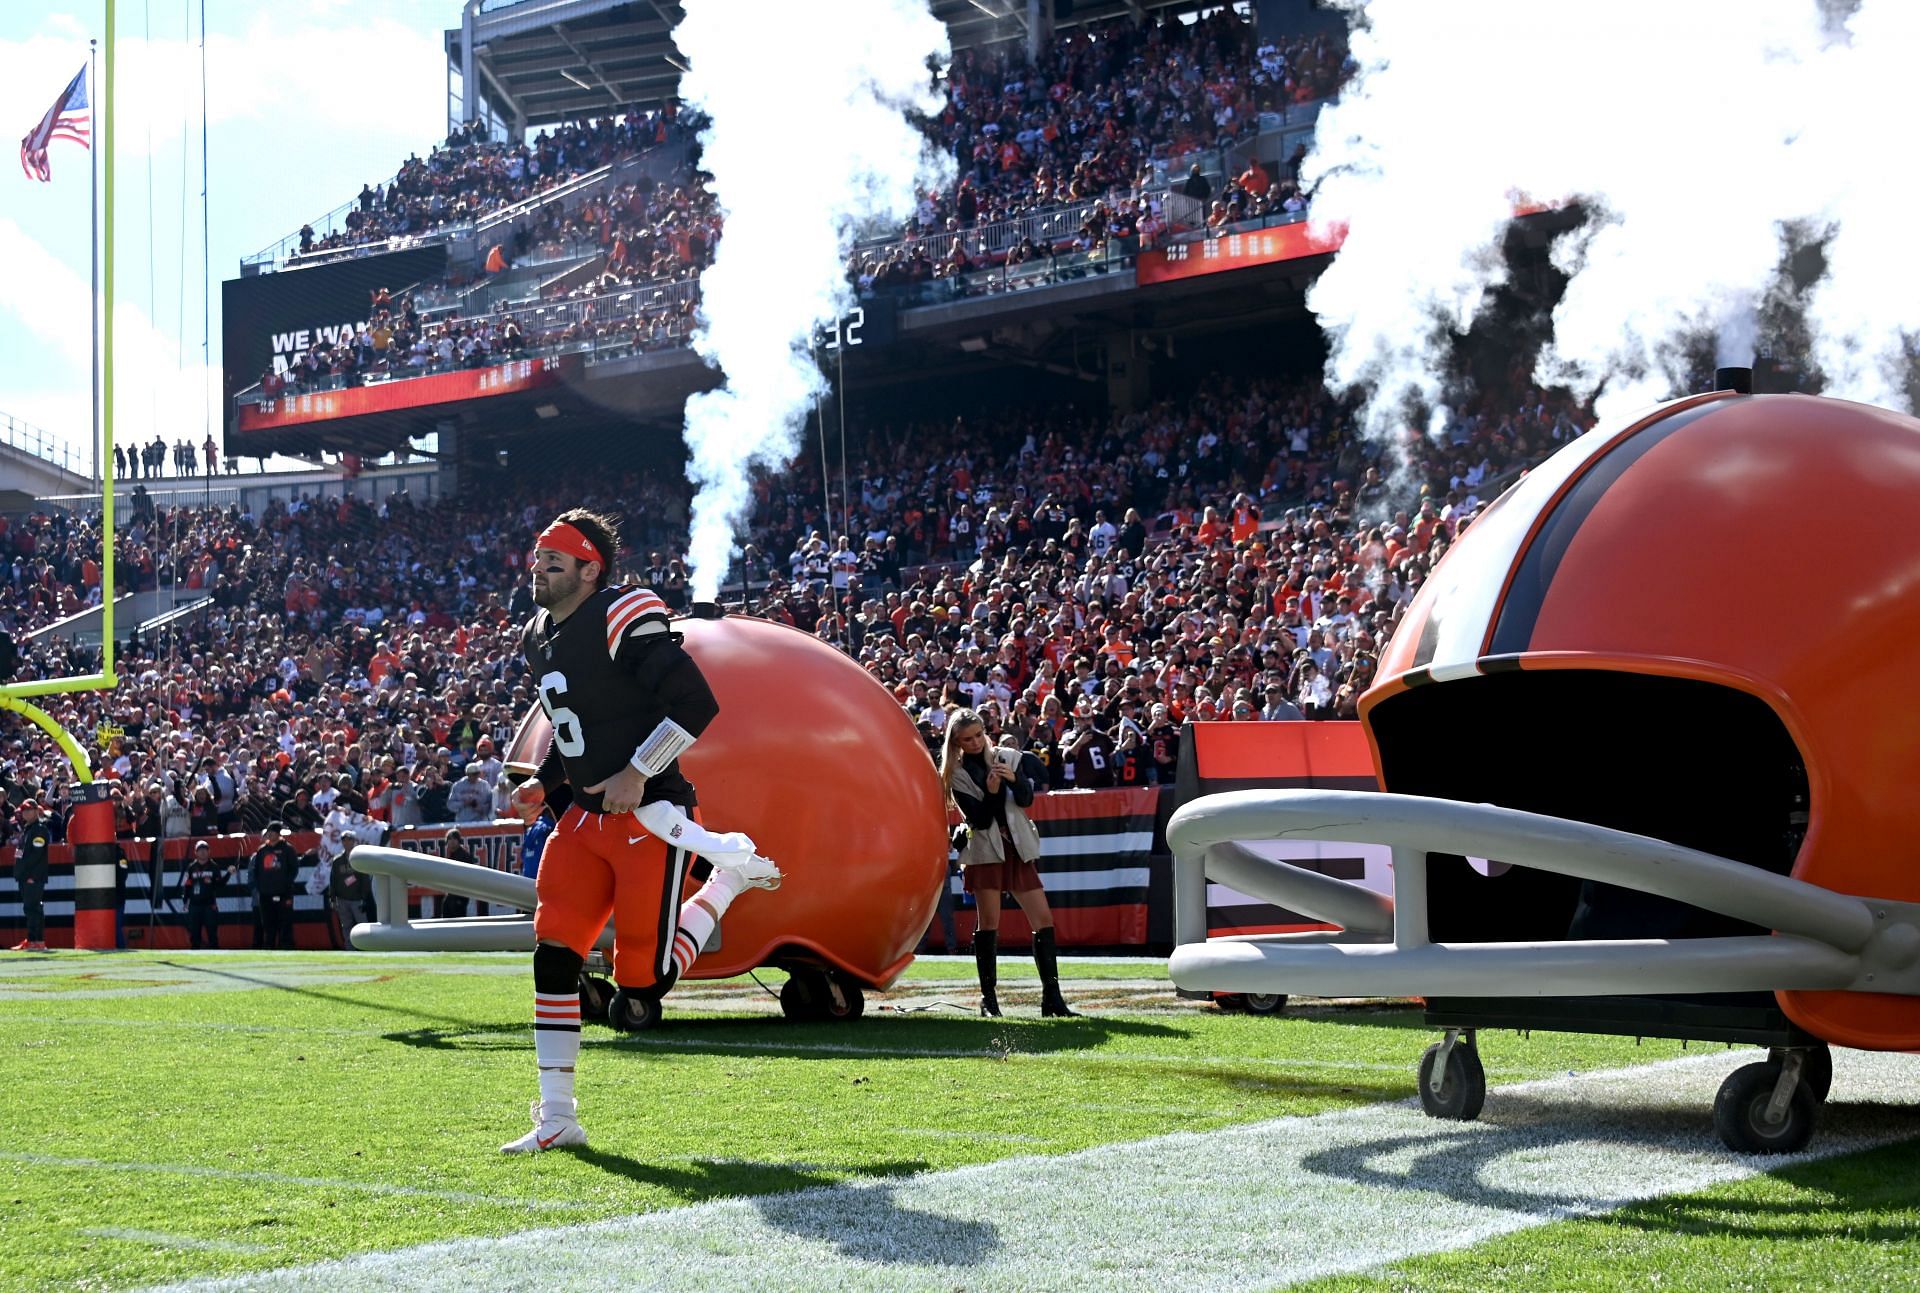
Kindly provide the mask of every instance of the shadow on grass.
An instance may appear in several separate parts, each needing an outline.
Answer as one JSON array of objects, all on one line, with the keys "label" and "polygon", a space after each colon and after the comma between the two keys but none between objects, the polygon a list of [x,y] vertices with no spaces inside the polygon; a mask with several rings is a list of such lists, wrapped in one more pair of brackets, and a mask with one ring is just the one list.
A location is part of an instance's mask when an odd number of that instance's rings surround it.
[{"label": "shadow on grass", "polygon": [[[582,1043],[590,1048],[621,1047],[657,1049],[679,1053],[750,1054],[821,1060],[857,1057],[1004,1059],[1015,1054],[1041,1054],[1096,1050],[1109,1040],[1132,1038],[1188,1038],[1188,1029],[1134,1019],[1084,1017],[1060,1020],[1004,1018],[991,1020],[887,1017],[855,1023],[793,1023],[782,1019],[674,1018],[670,1013],[660,1026],[639,1034],[622,1034],[603,1024],[587,1024]],[[449,1051],[498,1048],[501,1044],[530,1045],[529,1023],[471,1023],[445,1019],[446,1027],[425,1026],[384,1033],[381,1039],[417,1048]]]},{"label": "shadow on grass", "polygon": [[[1726,1236],[1761,1242],[1843,1239],[1854,1242],[1910,1244],[1920,1240],[1920,1221],[1911,1218],[1919,1207],[1912,1143],[1898,1143],[1844,1157],[1794,1165],[1767,1175],[1819,1198],[1764,1199],[1682,1195],[1630,1204],[1611,1215],[1612,1222],[1651,1233]],[[1914,1123],[1914,1110],[1898,1106],[1846,1106],[1848,1115],[1870,1126],[1896,1126]],[[1909,1220],[1894,1221],[1886,1214],[1905,1211]]]},{"label": "shadow on grass", "polygon": [[453,1028],[424,1027],[382,1034],[380,1039],[422,1049],[451,1051],[487,1049],[531,1048],[531,1027],[526,1024],[476,1025]]},{"label": "shadow on grass", "polygon": [[[1357,1104],[1375,1104],[1401,1098],[1409,1093],[1411,1082],[1395,1074],[1357,1070],[1316,1070],[1310,1062],[1303,1062],[1298,1068],[1223,1064],[1162,1065],[1154,1068],[1157,1075],[1227,1088],[1241,1102],[1262,1097],[1286,1098],[1313,1097]],[[1241,1111],[1259,1114],[1260,1110],[1242,1102]],[[1293,1111],[1284,1107],[1270,1111],[1276,1117]]]},{"label": "shadow on grass", "polygon": [[[1582,1173],[1582,1160],[1643,1150],[1727,1155],[1712,1128],[1710,1109],[1571,1101],[1567,1097],[1497,1091],[1498,1119],[1479,1124],[1433,1123],[1431,1132],[1373,1137],[1329,1148],[1304,1157],[1301,1165],[1312,1173],[1370,1187],[1441,1196],[1461,1203],[1553,1219],[1575,1212],[1622,1209],[1636,1204],[1639,1196],[1629,1184],[1620,1197],[1606,1197],[1603,1185]],[[1816,1137],[1829,1136],[1920,1138],[1920,1109],[1879,1105],[1839,1105],[1825,1109]],[[1536,1171],[1542,1156],[1563,1155],[1567,1167],[1546,1179]],[[1651,1225],[1659,1219],[1658,1204],[1640,1204],[1642,1217]]]},{"label": "shadow on grass", "polygon": [[1005,1017],[993,1019],[938,1016],[882,1016],[851,1023],[796,1023],[780,1019],[745,1021],[735,1018],[676,1019],[669,1013],[660,1027],[639,1035],[613,1035],[616,1041],[675,1050],[729,1052],[759,1049],[800,1058],[860,1055],[942,1058],[1002,1058],[1010,1054],[1039,1054],[1096,1049],[1110,1040],[1136,1038],[1190,1038],[1191,1029],[1134,1018],[1087,1016],[1064,1019]]},{"label": "shadow on grass", "polygon": [[229,969],[220,969],[205,963],[184,966],[172,961],[161,961],[156,963],[202,975],[245,983],[265,990],[373,1011],[435,1021],[440,1023],[460,1026],[460,1030],[480,1031],[486,1029],[487,1025],[447,1015],[434,1014],[412,1007],[382,1003],[347,994],[288,984]]},{"label": "shadow on grass", "polygon": [[1424,1022],[1422,1008],[1403,1001],[1339,1003],[1327,1002],[1304,1003],[1289,1001],[1282,1014],[1275,1018],[1335,1025],[1401,1029],[1429,1033],[1438,1036],[1440,1030]]},{"label": "shadow on grass", "polygon": [[561,1151],[610,1174],[667,1191],[690,1202],[734,1198],[757,1212],[763,1223],[797,1237],[830,1245],[847,1258],[888,1265],[972,1266],[983,1261],[1001,1246],[996,1228],[988,1221],[958,1219],[901,1207],[887,1178],[908,1176],[927,1169],[925,1161],[888,1161],[861,1167],[856,1181],[833,1180],[812,1169],[703,1159],[685,1167],[648,1162],[588,1147]]}]

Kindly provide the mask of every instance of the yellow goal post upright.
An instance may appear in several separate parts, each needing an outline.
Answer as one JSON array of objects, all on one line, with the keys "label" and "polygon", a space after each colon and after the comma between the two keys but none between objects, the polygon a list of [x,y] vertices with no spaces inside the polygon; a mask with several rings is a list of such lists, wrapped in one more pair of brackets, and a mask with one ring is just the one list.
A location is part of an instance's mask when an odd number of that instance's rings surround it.
[{"label": "yellow goal post upright", "polygon": [[100,202],[101,232],[100,330],[94,341],[102,358],[99,369],[102,557],[101,568],[101,658],[99,671],[91,675],[50,678],[0,684],[0,710],[16,712],[34,723],[57,742],[83,785],[94,779],[81,743],[48,714],[26,698],[84,691],[110,690],[118,684],[114,668],[115,520],[113,458],[114,385],[115,129],[116,0],[103,0],[105,12],[101,86],[88,88],[96,98],[100,128],[98,165],[103,173]]}]

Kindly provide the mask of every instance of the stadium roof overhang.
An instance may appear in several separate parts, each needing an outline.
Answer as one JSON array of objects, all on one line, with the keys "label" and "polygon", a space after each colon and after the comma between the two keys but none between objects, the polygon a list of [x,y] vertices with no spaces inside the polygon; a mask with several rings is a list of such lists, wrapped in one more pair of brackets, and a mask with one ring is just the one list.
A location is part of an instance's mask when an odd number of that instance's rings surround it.
[{"label": "stadium roof overhang", "polygon": [[1054,32],[1064,32],[1124,18],[1136,21],[1163,11],[1188,12],[1223,8],[1222,0],[1075,0],[1069,5],[1059,5],[1053,0],[1041,0],[1031,7],[1027,0],[930,0],[929,9],[947,28],[952,46],[956,50],[1026,39],[1035,22]]},{"label": "stadium roof overhang", "polygon": [[[534,128],[636,106],[645,110],[674,98],[686,63],[673,44],[671,32],[684,13],[678,0],[520,0],[507,4],[481,4],[471,16],[475,91],[506,122]],[[446,32],[444,40],[451,70],[462,68],[466,23]]]},{"label": "stadium roof overhang", "polygon": [[[480,0],[471,16],[475,91],[502,121],[535,128],[633,106],[653,109],[676,96],[687,61],[674,45],[672,33],[685,12],[679,0]],[[1219,8],[1219,0],[1076,0],[1063,11],[1051,0],[930,0],[930,12],[946,26],[955,50],[1026,40],[1036,24],[1055,32],[1099,25],[1115,19],[1139,20],[1168,11],[1180,13]],[[444,33],[450,69],[462,69],[466,25]],[[835,21],[834,7],[817,5],[822,23]]]}]

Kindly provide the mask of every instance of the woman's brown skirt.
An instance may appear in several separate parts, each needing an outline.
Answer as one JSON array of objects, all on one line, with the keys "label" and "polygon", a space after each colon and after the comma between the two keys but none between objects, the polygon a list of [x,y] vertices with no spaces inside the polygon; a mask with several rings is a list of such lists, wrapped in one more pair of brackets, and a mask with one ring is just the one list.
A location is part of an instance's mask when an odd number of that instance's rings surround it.
[{"label": "woman's brown skirt", "polygon": [[969,893],[994,892],[1020,893],[1043,888],[1039,872],[1032,862],[1012,861],[995,864],[976,864],[963,869],[964,889]]}]

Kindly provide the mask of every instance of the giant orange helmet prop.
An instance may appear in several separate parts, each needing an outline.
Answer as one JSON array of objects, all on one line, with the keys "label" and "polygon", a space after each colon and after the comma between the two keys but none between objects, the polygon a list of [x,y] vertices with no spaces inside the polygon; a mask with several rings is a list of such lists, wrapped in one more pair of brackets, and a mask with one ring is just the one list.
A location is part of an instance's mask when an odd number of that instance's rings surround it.
[{"label": "giant orange helmet prop", "polygon": [[[1904,695],[1920,672],[1920,421],[1876,408],[1811,396],[1713,393],[1672,402],[1582,436],[1512,488],[1470,526],[1414,598],[1360,707],[1387,791],[1520,809],[1650,836],[1852,895],[1920,903],[1920,867],[1912,859],[1920,769],[1920,725]],[[1570,938],[1668,938],[1765,932],[1692,907],[1540,870],[1489,868],[1435,855],[1428,869],[1431,937],[1438,943]],[[1863,991],[1778,991],[1788,1018],[1826,1041],[1881,1050],[1920,1048],[1920,997]]]},{"label": "giant orange helmet prop", "polygon": [[[677,619],[674,623],[721,704],[719,715],[681,762],[698,790],[701,817],[713,830],[744,830],[786,875],[776,900],[741,902],[727,913],[718,942],[695,961],[690,978],[725,978],[771,963],[838,969],[869,985],[885,988],[903,971],[933,912],[939,886],[946,882],[947,834],[942,784],[918,732],[896,699],[842,652],[792,628],[745,616]],[[508,761],[537,764],[546,751],[552,729],[537,706],[517,732]]]}]

